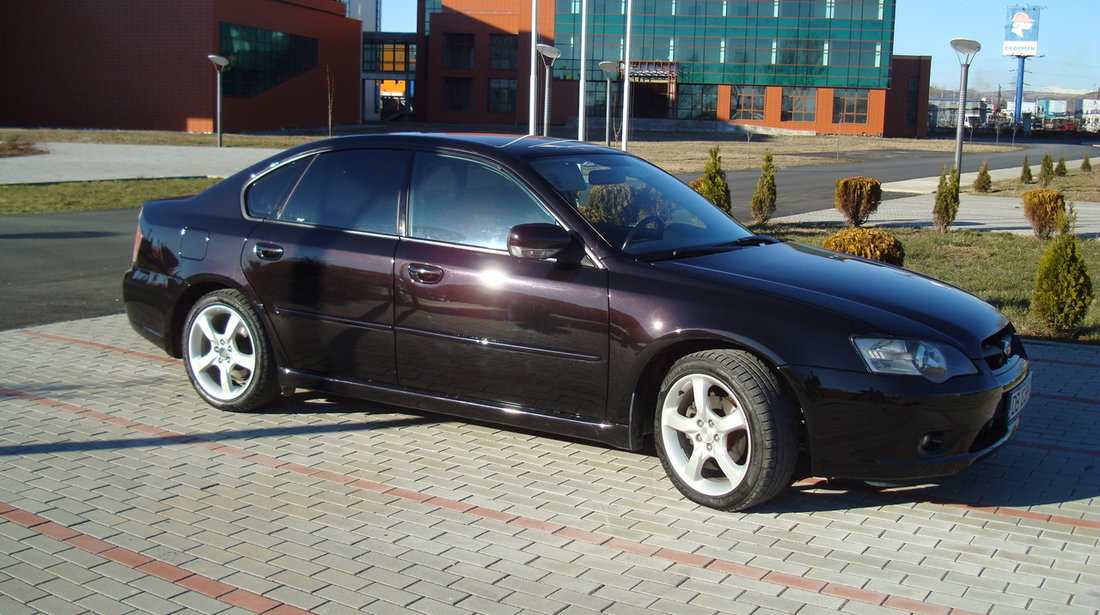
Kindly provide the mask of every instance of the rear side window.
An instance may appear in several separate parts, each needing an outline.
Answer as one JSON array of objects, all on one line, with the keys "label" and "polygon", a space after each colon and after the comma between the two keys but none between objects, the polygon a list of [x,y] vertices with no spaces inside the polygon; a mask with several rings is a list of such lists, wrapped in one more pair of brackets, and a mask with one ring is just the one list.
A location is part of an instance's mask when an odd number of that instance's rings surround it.
[{"label": "rear side window", "polygon": [[392,150],[357,149],[329,152],[318,155],[300,180],[278,214],[278,220],[344,229],[396,235],[399,199],[407,176],[410,154]]},{"label": "rear side window", "polygon": [[282,204],[294,186],[301,174],[312,158],[304,158],[282,166],[277,169],[266,174],[252,184],[248,189],[246,197],[246,205],[249,215],[260,218],[271,218]]}]

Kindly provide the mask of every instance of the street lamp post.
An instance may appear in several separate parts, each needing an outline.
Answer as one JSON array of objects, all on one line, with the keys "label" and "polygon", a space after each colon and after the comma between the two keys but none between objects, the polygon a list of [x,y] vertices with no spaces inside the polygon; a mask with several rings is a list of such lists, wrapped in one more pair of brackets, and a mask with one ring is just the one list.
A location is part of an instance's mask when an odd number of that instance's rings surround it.
[{"label": "street lamp post", "polygon": [[958,38],[950,40],[950,45],[955,51],[959,59],[961,70],[955,152],[954,163],[955,170],[961,174],[961,167],[965,113],[965,108],[968,74],[969,67],[974,57],[981,49],[980,42],[971,39]]},{"label": "street lamp post", "polygon": [[214,66],[217,74],[216,81],[216,123],[217,147],[223,147],[222,118],[222,71],[227,67],[229,63],[228,59],[222,56],[213,54],[209,54],[207,58]]},{"label": "street lamp post", "polygon": [[550,93],[551,71],[553,65],[555,61],[561,54],[560,50],[552,46],[540,43],[536,45],[536,49],[542,58],[545,69],[544,100],[543,109],[543,136],[548,136],[548,128],[550,120]]},{"label": "street lamp post", "polygon": [[600,61],[599,66],[604,73],[606,78],[605,123],[605,146],[610,147],[611,139],[611,110],[612,106],[611,101],[611,86],[612,78],[617,76],[619,71],[618,63],[614,61]]}]

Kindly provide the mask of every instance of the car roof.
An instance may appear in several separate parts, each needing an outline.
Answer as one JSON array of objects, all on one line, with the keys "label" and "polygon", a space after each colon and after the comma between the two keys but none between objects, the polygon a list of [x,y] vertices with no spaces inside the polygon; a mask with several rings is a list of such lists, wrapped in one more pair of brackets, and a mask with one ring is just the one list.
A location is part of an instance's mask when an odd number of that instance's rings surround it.
[{"label": "car roof", "polygon": [[571,140],[525,135],[474,133],[438,133],[404,132],[361,135],[348,135],[321,140],[293,148],[285,153],[297,153],[311,150],[356,147],[407,147],[413,149],[435,149],[465,151],[490,156],[499,156],[502,152],[515,157],[525,159],[537,157],[567,154],[625,154],[618,150]]}]

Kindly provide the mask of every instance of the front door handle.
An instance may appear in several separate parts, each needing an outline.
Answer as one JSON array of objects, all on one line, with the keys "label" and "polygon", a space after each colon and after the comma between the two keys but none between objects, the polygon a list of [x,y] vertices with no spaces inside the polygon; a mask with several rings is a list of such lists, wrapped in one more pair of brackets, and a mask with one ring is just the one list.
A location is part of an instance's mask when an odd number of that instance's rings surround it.
[{"label": "front door handle", "polygon": [[254,245],[254,252],[259,259],[271,261],[277,261],[284,255],[284,249],[280,246],[270,244],[258,243]]},{"label": "front door handle", "polygon": [[407,266],[407,270],[412,280],[420,283],[429,284],[433,284],[437,283],[443,278],[444,272],[441,268],[430,265],[413,263]]}]

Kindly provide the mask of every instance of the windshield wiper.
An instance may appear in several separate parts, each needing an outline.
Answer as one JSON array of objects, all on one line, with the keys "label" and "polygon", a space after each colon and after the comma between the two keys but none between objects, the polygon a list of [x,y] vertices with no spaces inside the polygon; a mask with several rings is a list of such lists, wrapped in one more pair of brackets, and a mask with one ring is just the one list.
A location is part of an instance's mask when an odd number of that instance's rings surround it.
[{"label": "windshield wiper", "polygon": [[778,243],[782,241],[771,237],[759,235],[751,235],[731,241],[704,246],[688,247],[641,257],[648,262],[707,255],[719,253],[742,247],[755,246]]}]

